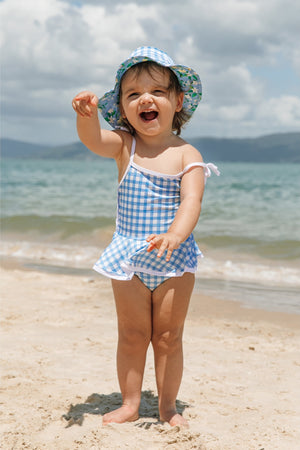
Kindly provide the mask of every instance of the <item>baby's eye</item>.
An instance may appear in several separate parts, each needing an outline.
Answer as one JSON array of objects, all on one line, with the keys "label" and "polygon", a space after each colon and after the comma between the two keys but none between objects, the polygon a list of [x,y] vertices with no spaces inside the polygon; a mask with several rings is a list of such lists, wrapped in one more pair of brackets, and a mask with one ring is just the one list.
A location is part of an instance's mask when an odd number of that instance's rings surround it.
[{"label": "baby's eye", "polygon": [[163,94],[164,92],[164,90],[160,89],[156,89],[154,92],[154,94]]},{"label": "baby's eye", "polygon": [[128,97],[129,98],[133,98],[137,96],[139,94],[137,92],[133,92],[129,94]]}]

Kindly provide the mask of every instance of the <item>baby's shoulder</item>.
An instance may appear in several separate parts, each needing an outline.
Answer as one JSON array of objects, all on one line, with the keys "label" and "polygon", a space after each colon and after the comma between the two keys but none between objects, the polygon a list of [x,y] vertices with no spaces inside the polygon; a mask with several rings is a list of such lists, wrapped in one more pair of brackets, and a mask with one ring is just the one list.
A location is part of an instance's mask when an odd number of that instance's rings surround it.
[{"label": "baby's shoulder", "polygon": [[203,159],[201,154],[199,150],[192,145],[185,141],[183,141],[181,149],[182,155],[183,165],[184,167],[188,165],[189,164],[196,162],[203,162]]}]

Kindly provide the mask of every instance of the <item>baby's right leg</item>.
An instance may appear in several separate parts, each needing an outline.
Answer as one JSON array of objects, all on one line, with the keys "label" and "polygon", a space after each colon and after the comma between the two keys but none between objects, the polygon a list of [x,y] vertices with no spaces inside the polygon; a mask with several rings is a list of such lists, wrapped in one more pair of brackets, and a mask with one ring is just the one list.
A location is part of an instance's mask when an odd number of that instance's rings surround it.
[{"label": "baby's right leg", "polygon": [[151,292],[135,275],[131,281],[124,281],[112,280],[112,283],[115,299],[118,321],[118,331],[117,368],[120,387],[122,395],[123,404],[120,408],[104,415],[103,420],[103,424],[114,422],[119,423],[136,420],[138,417],[143,377],[147,351],[151,338],[152,329],[151,318]]}]

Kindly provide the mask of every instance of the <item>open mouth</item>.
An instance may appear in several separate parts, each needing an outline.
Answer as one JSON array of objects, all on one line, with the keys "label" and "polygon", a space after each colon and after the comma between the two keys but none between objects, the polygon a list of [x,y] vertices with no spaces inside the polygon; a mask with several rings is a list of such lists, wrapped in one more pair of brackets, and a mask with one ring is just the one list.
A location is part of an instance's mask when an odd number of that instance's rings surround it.
[{"label": "open mouth", "polygon": [[158,112],[156,111],[145,111],[141,113],[140,116],[144,122],[149,122],[157,118],[158,114]]}]

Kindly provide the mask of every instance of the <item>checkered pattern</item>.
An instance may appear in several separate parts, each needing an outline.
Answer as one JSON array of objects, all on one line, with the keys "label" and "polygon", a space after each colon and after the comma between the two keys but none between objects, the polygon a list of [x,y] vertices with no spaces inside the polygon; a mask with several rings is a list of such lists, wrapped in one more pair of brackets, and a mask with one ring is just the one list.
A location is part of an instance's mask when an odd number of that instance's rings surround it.
[{"label": "checkered pattern", "polygon": [[143,57],[157,62],[157,63],[167,67],[167,66],[171,66],[175,65],[174,61],[164,52],[154,47],[148,46],[149,47],[145,46],[144,47],[140,47],[135,50],[131,53],[130,58]]},{"label": "checkered pattern", "polygon": [[131,162],[129,169],[125,177],[119,186],[117,227],[111,243],[94,266],[95,270],[111,278],[129,280],[137,271],[160,277],[181,276],[185,271],[195,272],[197,265],[197,257],[202,255],[192,235],[174,251],[169,262],[166,261],[164,256],[157,258],[157,251],[147,252],[148,244],[145,239],[152,233],[165,233],[173,221],[180,202],[180,177],[168,177],[158,174],[144,172]]},{"label": "checkered pattern", "polygon": [[135,275],[137,275],[144,284],[152,291],[156,289],[159,285],[171,277],[153,275],[151,274],[140,272],[136,272]]},{"label": "checkered pattern", "polygon": [[167,231],[174,219],[175,215],[180,203],[180,179],[172,178],[167,178],[149,173],[143,173],[138,170],[132,165],[127,173],[125,182],[120,185],[118,195],[118,211],[117,232],[122,235],[139,239],[144,239],[153,233],[163,233]]}]

